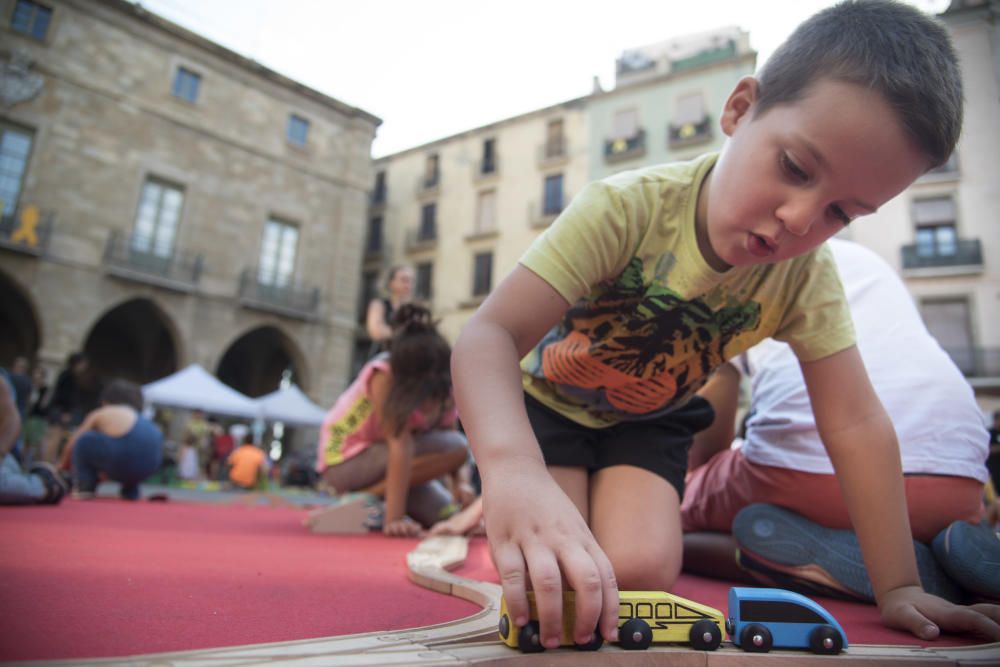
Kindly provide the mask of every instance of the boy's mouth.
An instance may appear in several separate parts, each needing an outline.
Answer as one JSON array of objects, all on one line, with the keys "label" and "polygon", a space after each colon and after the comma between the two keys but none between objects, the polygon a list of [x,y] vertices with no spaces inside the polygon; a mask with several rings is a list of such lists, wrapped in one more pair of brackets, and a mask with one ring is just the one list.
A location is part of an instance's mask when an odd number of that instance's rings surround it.
[{"label": "boy's mouth", "polygon": [[748,251],[754,256],[763,258],[771,256],[777,249],[776,245],[768,240],[764,237],[751,232],[748,236],[747,247]]}]

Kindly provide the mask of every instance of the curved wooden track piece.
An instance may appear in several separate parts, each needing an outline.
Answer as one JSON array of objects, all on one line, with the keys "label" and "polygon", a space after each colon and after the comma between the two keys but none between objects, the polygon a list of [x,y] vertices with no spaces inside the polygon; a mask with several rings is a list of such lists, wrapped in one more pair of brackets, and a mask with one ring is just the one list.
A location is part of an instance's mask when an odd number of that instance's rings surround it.
[{"label": "curved wooden track piece", "polygon": [[770,664],[780,667],[837,665],[846,667],[977,666],[1000,665],[1000,643],[961,647],[925,648],[909,646],[853,645],[841,656],[817,656],[799,651],[775,651],[765,655],[744,653],[725,641],[721,650],[706,652],[679,647],[652,646],[648,651],[625,651],[607,644],[598,652],[579,652],[568,649],[525,655],[500,643],[496,635],[501,593],[499,585],[462,578],[447,571],[465,562],[468,548],[467,537],[438,537],[425,539],[407,556],[408,576],[415,584],[473,602],[483,608],[474,615],[451,622],[414,629],[341,636],[327,638],[107,659],[60,661],[48,663],[55,665],[128,665],[138,667],[200,666],[221,667],[286,665],[304,666],[455,666],[459,665],[527,667],[557,664],[570,666],[665,665],[689,667],[747,667]]}]

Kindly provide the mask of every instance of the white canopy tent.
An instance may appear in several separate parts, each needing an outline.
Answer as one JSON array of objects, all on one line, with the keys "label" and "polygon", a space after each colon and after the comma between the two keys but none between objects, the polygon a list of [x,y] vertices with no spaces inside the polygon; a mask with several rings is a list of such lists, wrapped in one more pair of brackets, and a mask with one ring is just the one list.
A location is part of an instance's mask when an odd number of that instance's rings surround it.
[{"label": "white canopy tent", "polygon": [[258,402],[231,388],[214,377],[198,364],[193,364],[171,375],[143,386],[144,399],[149,404],[203,411],[206,413],[255,419],[261,416],[261,409]]},{"label": "white canopy tent", "polygon": [[325,416],[325,412],[321,407],[314,403],[295,385],[291,384],[284,389],[280,389],[257,399],[261,417],[268,421],[280,421],[291,426],[320,426]]}]

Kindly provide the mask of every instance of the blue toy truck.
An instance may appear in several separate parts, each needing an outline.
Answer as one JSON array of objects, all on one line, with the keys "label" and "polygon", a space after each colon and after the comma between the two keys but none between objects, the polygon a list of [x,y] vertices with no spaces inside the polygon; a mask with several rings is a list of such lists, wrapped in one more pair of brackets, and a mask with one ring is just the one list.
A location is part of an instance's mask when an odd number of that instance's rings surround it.
[{"label": "blue toy truck", "polygon": [[726,629],[733,643],[748,652],[767,652],[772,648],[808,649],[817,654],[837,654],[848,647],[846,635],[840,625],[823,607],[802,595],[789,591],[778,589],[735,587],[729,590]]}]

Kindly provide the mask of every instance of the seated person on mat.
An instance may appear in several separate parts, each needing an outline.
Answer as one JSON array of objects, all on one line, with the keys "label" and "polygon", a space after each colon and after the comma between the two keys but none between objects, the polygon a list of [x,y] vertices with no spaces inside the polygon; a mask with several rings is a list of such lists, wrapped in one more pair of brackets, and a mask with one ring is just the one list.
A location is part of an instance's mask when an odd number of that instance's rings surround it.
[{"label": "seated person on mat", "polygon": [[415,536],[456,510],[455,496],[437,479],[447,476],[456,478],[468,459],[467,439],[455,427],[457,416],[452,395],[450,367],[451,348],[438,332],[427,309],[413,304],[403,304],[394,316],[393,331],[388,353],[381,353],[365,364],[355,381],[338,399],[321,426],[317,455],[317,469],[324,481],[338,492],[366,491],[385,496],[383,533],[395,536]]},{"label": "seated person on mat", "polygon": [[29,472],[25,472],[18,457],[17,451],[22,430],[22,423],[16,401],[16,387],[10,380],[6,370],[0,368],[0,505],[43,504],[59,504],[68,489],[53,465],[46,462],[36,462]]},{"label": "seated person on mat", "polygon": [[239,447],[230,453],[227,459],[228,473],[228,479],[235,486],[244,490],[254,490],[260,482],[266,479],[269,468],[269,461],[263,450],[254,444],[253,433],[249,428],[244,434],[243,439]]},{"label": "seated person on mat", "polygon": [[[799,365],[788,345],[766,340],[720,370],[700,392],[717,410],[713,427],[695,436],[682,511],[686,569],[702,575],[742,578],[732,556],[739,547],[739,565],[765,581],[789,587],[804,583],[807,588],[873,601],[874,595],[835,472],[818,432]],[[990,528],[981,524],[988,436],[971,389],[956,366],[927,331],[902,281],[877,254],[852,242],[829,240],[855,324],[859,349],[875,389],[894,424],[900,444],[907,508],[924,589],[955,601],[964,597],[955,582],[975,597],[1000,597],[1000,541]],[[745,368],[753,387],[743,446],[730,449],[740,380],[740,367]]]},{"label": "seated person on mat", "polygon": [[120,497],[127,500],[137,500],[139,496],[139,484],[160,468],[163,437],[158,427],[140,413],[143,401],[140,387],[126,380],[115,379],[105,388],[100,397],[102,406],[88,413],[62,453],[61,468],[72,469],[77,498],[93,498],[100,476],[121,483]]}]

